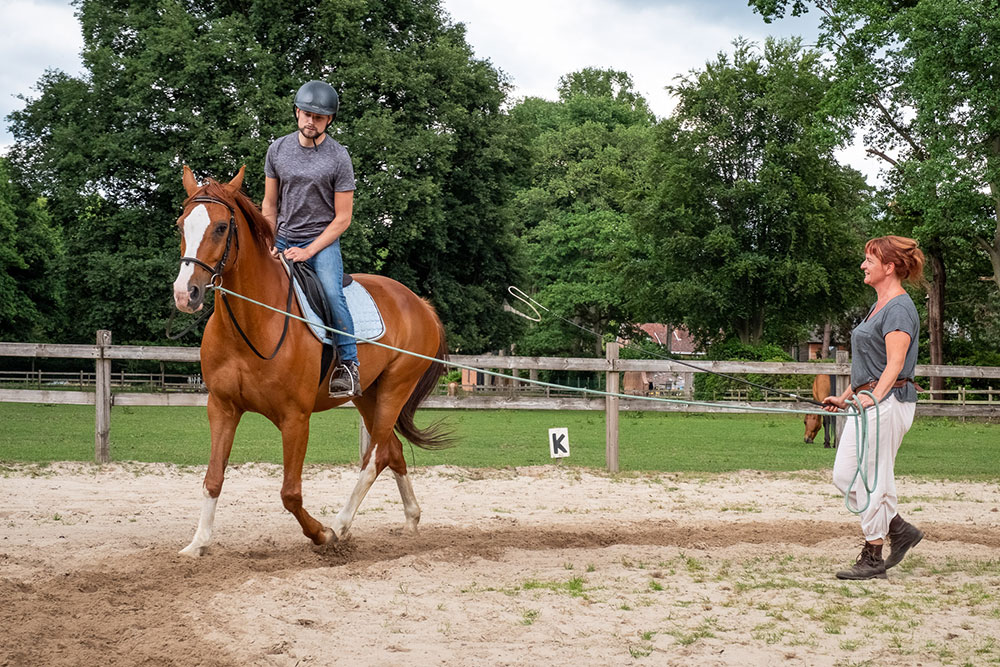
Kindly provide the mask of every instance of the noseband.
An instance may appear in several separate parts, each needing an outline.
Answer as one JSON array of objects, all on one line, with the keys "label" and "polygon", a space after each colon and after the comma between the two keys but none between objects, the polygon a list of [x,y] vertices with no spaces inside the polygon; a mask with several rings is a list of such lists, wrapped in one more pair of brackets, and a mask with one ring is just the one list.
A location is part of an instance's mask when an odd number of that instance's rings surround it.
[{"label": "noseband", "polygon": [[213,268],[196,257],[181,257],[179,261],[183,264],[194,264],[206,270],[211,274],[210,282],[215,288],[222,285],[222,273],[228,260],[229,254],[235,237],[237,252],[239,248],[238,229],[235,220],[235,209],[227,202],[217,198],[205,195],[193,197],[190,201],[200,203],[213,203],[225,206],[230,212],[225,250],[218,263]]}]

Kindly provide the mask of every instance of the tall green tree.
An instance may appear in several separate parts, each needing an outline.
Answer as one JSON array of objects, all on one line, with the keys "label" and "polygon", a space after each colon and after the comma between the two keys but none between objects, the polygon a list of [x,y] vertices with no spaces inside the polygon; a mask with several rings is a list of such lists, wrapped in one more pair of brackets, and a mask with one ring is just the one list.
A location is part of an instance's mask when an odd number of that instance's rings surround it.
[{"label": "tall green tree", "polygon": [[[768,0],[750,0],[767,22],[791,13],[797,15],[813,9],[821,12],[820,46],[834,56],[834,83],[829,100],[830,111],[863,130],[867,152],[886,164],[886,199],[902,216],[894,216],[901,225],[893,231],[918,238],[928,258],[931,279],[928,313],[931,364],[945,363],[947,332],[966,329],[966,324],[955,319],[963,309],[948,312],[956,301],[947,294],[955,286],[949,276],[951,264],[962,265],[957,274],[968,280],[975,274],[990,273],[996,288],[1000,288],[1000,113],[1000,89],[995,85],[1000,72],[1000,15],[993,0]],[[989,298],[973,285],[962,285],[959,291],[977,293],[982,302]],[[977,257],[978,270],[966,271],[971,257]],[[931,387],[940,387],[941,378],[934,378]],[[975,326],[990,326],[988,319]]]},{"label": "tall green tree", "polygon": [[298,86],[312,78],[328,80],[341,94],[342,106],[331,132],[352,154],[357,179],[354,224],[344,239],[345,262],[349,271],[374,271],[397,278],[434,302],[448,327],[453,348],[476,352],[507,343],[513,326],[498,307],[512,271],[513,238],[506,208],[514,172],[505,115],[500,111],[509,86],[489,63],[475,58],[465,39],[464,26],[449,23],[437,0],[322,0],[314,2],[171,0],[76,0],[84,38],[84,78],[49,71],[38,84],[39,95],[11,117],[16,142],[10,157],[20,177],[49,199],[55,221],[65,229],[69,256],[81,272],[69,308],[76,338],[89,340],[95,327],[113,328],[120,342],[160,339],[179,247],[172,228],[183,199],[179,167],[187,162],[199,176],[227,179],[243,164],[248,164],[247,188],[258,201],[263,193],[263,155],[273,138],[295,130],[291,101]]},{"label": "tall green tree", "polygon": [[860,290],[857,274],[861,245],[859,231],[866,219],[866,187],[859,173],[839,165],[832,154],[840,135],[818,112],[828,85],[818,53],[800,48],[799,40],[767,41],[762,51],[746,41],[736,40],[732,56],[723,54],[669,88],[679,99],[673,115],[659,124],[646,179],[650,189],[640,195],[635,215],[635,252],[625,268],[635,307],[666,323],[683,324],[704,343],[733,335],[743,343],[790,342],[855,303]]},{"label": "tall green tree", "polygon": [[[528,274],[524,287],[556,315],[601,335],[621,333],[628,319],[616,263],[629,234],[627,206],[651,139],[654,118],[643,98],[636,93],[628,73],[611,70],[587,69],[561,77],[557,103],[530,97],[513,108],[510,114],[521,130],[529,153],[529,168],[512,204],[521,232],[521,246]],[[601,354],[602,339],[551,317],[531,328],[518,341],[518,351],[527,354]]]},{"label": "tall green tree", "polygon": [[35,198],[11,181],[6,160],[0,157],[0,340],[13,341],[31,341],[50,340],[57,334],[62,323],[62,308],[65,291],[62,239],[58,229],[53,226],[44,200]]}]

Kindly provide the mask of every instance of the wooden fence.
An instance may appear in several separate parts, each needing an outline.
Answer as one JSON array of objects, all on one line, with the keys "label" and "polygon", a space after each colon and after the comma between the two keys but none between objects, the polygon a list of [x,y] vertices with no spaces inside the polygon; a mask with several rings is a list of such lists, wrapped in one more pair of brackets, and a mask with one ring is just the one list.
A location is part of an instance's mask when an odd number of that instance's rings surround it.
[{"label": "wooden fence", "polygon": [[[93,359],[95,364],[95,390],[29,389],[0,387],[0,402],[95,405],[95,461],[102,463],[110,461],[109,440],[111,406],[206,406],[207,393],[187,391],[113,391],[112,361],[200,362],[199,347],[117,346],[111,344],[111,331],[98,331],[95,345],[0,343],[0,357]],[[835,375],[839,390],[845,386],[851,368],[845,352],[835,363],[708,361],[632,360],[618,358],[618,343],[608,343],[606,358],[519,357],[490,355],[451,355],[454,364],[507,373],[526,370],[535,378],[538,370],[595,372],[604,373],[607,391],[617,392],[620,372],[636,371],[677,373],[685,376],[684,398],[691,398],[694,374],[710,370],[726,374]],[[545,395],[541,392],[523,393],[516,389],[526,383],[522,380],[500,378],[491,384],[495,391],[458,391],[451,395],[430,395],[422,405],[431,408],[487,409],[603,410],[606,414],[606,462],[609,470],[618,471],[618,411],[706,412],[727,413],[751,412],[754,407],[801,409],[808,406],[790,400],[730,401],[723,407],[657,402],[630,398]],[[993,400],[995,392],[988,390],[985,401],[958,400],[920,400],[917,414],[960,417],[1000,417],[1000,400]],[[917,365],[916,374],[921,377],[1000,379],[1000,367]],[[367,446],[367,436],[362,425],[359,447],[362,453]]]}]

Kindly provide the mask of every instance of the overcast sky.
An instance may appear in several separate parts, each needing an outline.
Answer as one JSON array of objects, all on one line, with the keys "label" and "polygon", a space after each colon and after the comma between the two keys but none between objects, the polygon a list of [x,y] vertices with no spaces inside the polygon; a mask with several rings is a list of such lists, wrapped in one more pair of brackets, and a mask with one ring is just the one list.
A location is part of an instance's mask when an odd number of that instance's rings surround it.
[{"label": "overcast sky", "polygon": [[[558,77],[588,67],[611,68],[628,72],[656,115],[667,116],[675,105],[664,89],[678,75],[703,66],[720,51],[731,51],[731,41],[739,35],[759,43],[767,36],[801,35],[806,43],[815,42],[817,17],[812,14],[767,25],[741,0],[441,0],[452,21],[466,24],[468,40],[479,58],[487,59],[510,77],[518,97],[532,95],[555,100]],[[58,0],[0,0],[0,25],[3,31],[0,49],[0,116],[4,119],[0,136],[0,151],[13,142],[5,116],[24,105],[17,95],[34,96],[34,85],[46,69],[55,68],[77,76],[81,71],[82,34],[70,3]],[[873,180],[878,167],[859,147],[846,150],[842,157]]]}]

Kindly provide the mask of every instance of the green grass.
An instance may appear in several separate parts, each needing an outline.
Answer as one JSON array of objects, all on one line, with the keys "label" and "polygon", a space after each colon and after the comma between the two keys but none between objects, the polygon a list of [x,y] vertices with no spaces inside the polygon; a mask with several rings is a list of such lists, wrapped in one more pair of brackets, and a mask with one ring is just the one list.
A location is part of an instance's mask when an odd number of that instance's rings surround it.
[{"label": "green grass", "polygon": [[[835,450],[802,443],[802,419],[796,415],[692,415],[653,413],[623,413],[620,419],[620,466],[622,470],[724,472],[747,469],[770,471],[822,470],[832,467]],[[571,456],[558,465],[603,468],[605,461],[605,426],[603,413],[578,411],[428,410],[418,413],[418,426],[443,418],[456,431],[458,447],[433,453],[405,445],[406,461],[420,465],[450,464],[474,468],[495,468],[549,464],[547,433],[551,427],[568,427]],[[939,418],[917,418],[897,456],[896,474],[944,479],[987,481],[1000,478],[1000,425]],[[111,419],[111,454],[113,459],[193,465],[207,463],[210,438],[205,408],[179,407],[113,407]],[[93,461],[94,415],[92,406],[45,405],[0,403],[0,462]],[[307,463],[348,463],[357,461],[358,414],[351,409],[339,409],[313,415]],[[231,463],[254,461],[281,463],[281,444],[279,431],[260,415],[247,414],[238,427]]]}]

